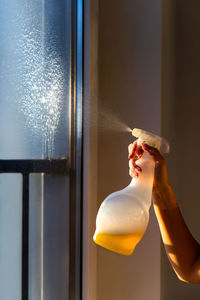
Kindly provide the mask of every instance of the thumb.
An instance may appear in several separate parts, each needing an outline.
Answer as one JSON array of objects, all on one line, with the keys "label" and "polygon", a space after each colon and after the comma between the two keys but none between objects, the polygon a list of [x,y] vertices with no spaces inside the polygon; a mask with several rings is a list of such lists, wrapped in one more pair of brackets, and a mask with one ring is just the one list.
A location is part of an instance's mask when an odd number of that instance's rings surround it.
[{"label": "thumb", "polygon": [[142,149],[152,157],[156,164],[157,163],[162,163],[164,159],[160,153],[159,150],[158,150],[155,148],[145,143],[142,143]]}]

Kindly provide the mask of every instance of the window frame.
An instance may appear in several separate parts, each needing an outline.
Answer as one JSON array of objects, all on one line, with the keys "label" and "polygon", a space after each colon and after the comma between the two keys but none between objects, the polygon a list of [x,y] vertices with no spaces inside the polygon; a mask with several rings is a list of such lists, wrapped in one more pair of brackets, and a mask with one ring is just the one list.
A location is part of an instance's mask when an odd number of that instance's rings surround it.
[{"label": "window frame", "polygon": [[80,300],[82,296],[82,182],[83,148],[82,144],[83,120],[82,114],[83,104],[83,19],[83,0],[71,1],[71,21],[70,19],[71,31],[70,60],[70,87],[69,91],[70,95],[69,107],[70,105],[69,117],[70,121],[69,136],[70,143],[69,148],[69,158],[52,159],[14,160],[15,159],[8,160],[0,159],[0,173],[21,173],[23,176],[23,189],[22,201],[23,205],[22,212],[22,277],[22,300],[29,300],[29,175],[32,173],[57,174],[69,176],[69,232],[69,283],[68,300]]}]

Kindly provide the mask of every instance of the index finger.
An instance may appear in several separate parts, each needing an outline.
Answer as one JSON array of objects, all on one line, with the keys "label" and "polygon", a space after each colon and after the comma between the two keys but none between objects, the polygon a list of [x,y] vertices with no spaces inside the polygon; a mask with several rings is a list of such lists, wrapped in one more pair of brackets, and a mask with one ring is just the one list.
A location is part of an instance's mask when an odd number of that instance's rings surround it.
[{"label": "index finger", "polygon": [[137,148],[137,141],[135,141],[135,142],[129,145],[128,149],[129,155],[129,159],[133,158],[135,155]]}]

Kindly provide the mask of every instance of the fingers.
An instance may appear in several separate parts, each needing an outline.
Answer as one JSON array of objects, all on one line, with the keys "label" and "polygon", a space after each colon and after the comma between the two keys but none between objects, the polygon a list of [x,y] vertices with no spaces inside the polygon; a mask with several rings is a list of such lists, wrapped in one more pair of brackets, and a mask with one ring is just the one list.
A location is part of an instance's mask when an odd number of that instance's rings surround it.
[{"label": "fingers", "polygon": [[133,177],[137,178],[139,174],[142,170],[140,166],[137,165],[136,162],[142,155],[144,151],[142,148],[142,147],[137,145],[137,141],[133,142],[135,143],[130,144],[128,148],[129,154],[129,174],[132,178]]},{"label": "fingers", "polygon": [[156,148],[152,147],[145,143],[142,143],[142,149],[152,157],[156,163],[162,163],[164,160],[163,156],[160,153]]},{"label": "fingers", "polygon": [[137,145],[137,141],[136,141],[132,144],[130,144],[128,149],[129,151],[129,175],[133,178],[137,178],[142,171],[141,167],[136,164],[137,160],[141,157],[144,152],[149,154],[153,159],[155,162],[155,170],[154,187],[158,183],[162,181],[167,181],[168,179],[166,165],[165,159],[164,158],[157,149],[145,143],[145,142],[140,146]]},{"label": "fingers", "polygon": [[142,148],[142,147],[137,145],[137,141],[133,142],[135,143],[130,144],[128,148],[129,154],[129,159],[135,158],[133,157],[136,156],[139,158],[141,157],[144,151]]},{"label": "fingers", "polygon": [[136,154],[138,157],[139,159],[141,157],[144,151],[140,145],[137,149]]},{"label": "fingers", "polygon": [[129,155],[129,159],[132,159],[135,155],[137,147],[137,141],[135,141],[135,142],[129,145],[128,149]]},{"label": "fingers", "polygon": [[129,166],[130,168],[134,168],[137,169],[138,172],[141,172],[142,171],[141,167],[136,164],[136,161],[139,159],[136,158],[134,159],[130,159],[129,162]]},{"label": "fingers", "polygon": [[133,178],[137,178],[138,177],[138,173],[133,169],[134,170],[129,169],[129,175]]},{"label": "fingers", "polygon": [[133,158],[135,159],[130,159],[129,162],[129,175],[132,177],[138,177],[139,173],[143,171],[142,170],[141,167],[136,164],[136,161],[139,159],[137,158]]}]

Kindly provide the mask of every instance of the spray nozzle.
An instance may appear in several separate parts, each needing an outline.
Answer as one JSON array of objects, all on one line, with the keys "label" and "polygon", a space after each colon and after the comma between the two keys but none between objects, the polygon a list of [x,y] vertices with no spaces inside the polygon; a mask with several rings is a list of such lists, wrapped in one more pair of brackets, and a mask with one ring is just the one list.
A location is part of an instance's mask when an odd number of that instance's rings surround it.
[{"label": "spray nozzle", "polygon": [[170,148],[167,140],[161,137],[154,134],[141,129],[135,128],[132,131],[132,135],[139,139],[138,140],[139,144],[140,144],[143,142],[145,142],[151,146],[158,149],[160,152],[164,153],[168,153]]}]

